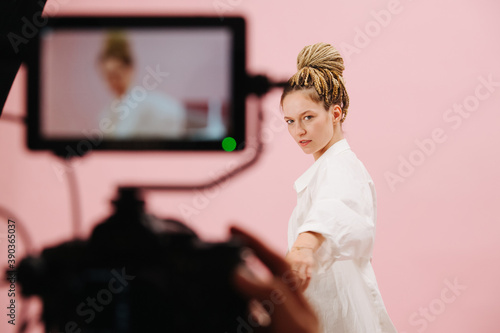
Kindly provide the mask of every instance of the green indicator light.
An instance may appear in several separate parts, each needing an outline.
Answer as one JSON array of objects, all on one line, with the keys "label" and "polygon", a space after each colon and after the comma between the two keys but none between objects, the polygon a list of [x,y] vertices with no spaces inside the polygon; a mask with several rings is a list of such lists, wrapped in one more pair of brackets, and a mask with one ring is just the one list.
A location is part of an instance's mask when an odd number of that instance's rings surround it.
[{"label": "green indicator light", "polygon": [[222,140],[222,146],[225,151],[233,151],[236,147],[236,141],[234,138],[230,137],[227,137]]}]

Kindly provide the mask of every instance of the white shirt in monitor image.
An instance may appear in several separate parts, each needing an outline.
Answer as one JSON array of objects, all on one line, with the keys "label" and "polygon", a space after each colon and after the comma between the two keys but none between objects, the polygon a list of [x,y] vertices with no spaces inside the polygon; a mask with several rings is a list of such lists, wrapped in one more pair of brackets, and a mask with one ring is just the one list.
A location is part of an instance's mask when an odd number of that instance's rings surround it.
[{"label": "white shirt in monitor image", "polygon": [[115,98],[112,102],[100,115],[99,124],[104,136],[111,139],[173,139],[183,139],[185,135],[187,118],[184,106],[177,100],[165,94],[152,91],[148,91],[143,94],[138,93],[134,94],[129,91],[120,98]]}]

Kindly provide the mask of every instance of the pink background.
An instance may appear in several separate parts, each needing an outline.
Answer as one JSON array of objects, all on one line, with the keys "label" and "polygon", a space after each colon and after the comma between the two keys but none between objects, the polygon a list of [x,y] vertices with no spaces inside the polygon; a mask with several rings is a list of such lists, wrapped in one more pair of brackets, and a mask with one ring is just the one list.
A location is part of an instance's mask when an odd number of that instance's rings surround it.
[{"label": "pink background", "polygon": [[[48,11],[57,15],[83,13],[245,15],[248,21],[248,72],[265,73],[276,79],[287,78],[294,73],[296,57],[303,46],[322,41],[338,46],[348,66],[344,74],[352,102],[344,127],[345,135],[354,151],[370,171],[378,192],[378,221],[373,263],[386,307],[400,333],[426,332],[499,333],[500,227],[498,214],[500,179],[499,131],[500,85],[499,4],[495,1],[380,1],[361,4],[350,1],[266,1],[262,0],[156,1],[49,0]],[[176,193],[154,194],[147,197],[147,210],[160,216],[174,216],[185,220],[207,240],[225,240],[229,223],[236,223],[254,232],[278,252],[285,253],[287,222],[296,201],[292,183],[314,161],[290,139],[278,107],[280,92],[276,91],[265,97],[264,155],[255,167],[233,179],[204,201],[199,193]],[[33,153],[26,149],[25,128],[17,124],[0,121],[0,204],[15,213],[14,217],[30,231],[37,249],[71,238],[70,210],[66,179],[56,171],[62,164],[48,152]],[[73,165],[81,187],[84,230],[85,237],[93,226],[110,213],[109,201],[114,195],[115,185],[125,182],[171,183],[204,181],[246,158],[245,154],[179,153],[106,154],[94,153]],[[4,113],[25,115],[25,73],[20,71]],[[14,332],[3,315],[0,325],[1,332]],[[180,211],[189,206],[198,213],[189,217]],[[463,287],[453,292],[448,285],[455,283]],[[6,288],[1,288],[0,299],[6,299]],[[488,86],[482,82],[487,79],[496,83]],[[462,114],[453,112],[464,104]]]}]

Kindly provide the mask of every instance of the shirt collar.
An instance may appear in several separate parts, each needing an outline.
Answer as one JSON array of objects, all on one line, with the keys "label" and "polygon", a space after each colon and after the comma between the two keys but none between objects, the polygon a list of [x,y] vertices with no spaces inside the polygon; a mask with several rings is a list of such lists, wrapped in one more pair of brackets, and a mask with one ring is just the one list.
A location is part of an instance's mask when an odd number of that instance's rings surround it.
[{"label": "shirt collar", "polygon": [[350,147],[345,138],[340,140],[335,143],[324,152],[305,172],[296,180],[293,186],[297,193],[303,190],[309,183],[314,174],[319,166],[321,161],[328,157],[331,157],[338,154],[343,151],[350,149]]}]

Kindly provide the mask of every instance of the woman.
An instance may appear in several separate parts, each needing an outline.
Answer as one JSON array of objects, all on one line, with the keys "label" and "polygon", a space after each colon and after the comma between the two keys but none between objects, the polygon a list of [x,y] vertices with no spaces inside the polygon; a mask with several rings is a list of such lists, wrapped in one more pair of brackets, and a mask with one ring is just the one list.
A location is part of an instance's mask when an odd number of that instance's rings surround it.
[{"label": "woman", "polygon": [[337,50],[329,44],[319,43],[304,48],[298,55],[298,72],[290,78],[281,98],[281,105],[291,136],[306,154],[312,154],[316,161],[293,183],[297,194],[297,204],[290,218],[288,230],[288,251],[285,257],[300,280],[300,288],[317,313],[322,326],[322,333],[389,333],[397,332],[388,315],[381,297],[371,263],[376,221],[376,195],[373,181],[362,163],[352,151],[343,135],[342,128],[349,106],[349,100],[342,75],[344,69],[343,60]]},{"label": "woman", "polygon": [[181,139],[185,135],[186,127],[186,111],[183,105],[175,99],[151,88],[158,83],[142,79],[141,85],[132,86],[135,71],[133,58],[129,42],[124,33],[114,31],[108,33],[98,60],[101,73],[114,97],[112,103],[100,115],[100,127],[110,129],[103,132],[107,137],[115,139],[134,139],[139,138],[162,139],[166,138],[175,139]]}]

